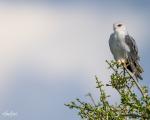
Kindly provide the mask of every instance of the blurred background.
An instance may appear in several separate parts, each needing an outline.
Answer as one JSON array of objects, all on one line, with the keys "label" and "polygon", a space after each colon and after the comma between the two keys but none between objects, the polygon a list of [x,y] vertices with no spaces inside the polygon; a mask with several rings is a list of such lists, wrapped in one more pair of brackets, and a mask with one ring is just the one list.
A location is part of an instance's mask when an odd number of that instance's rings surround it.
[{"label": "blurred background", "polygon": [[[113,58],[110,52],[108,42],[110,34],[113,32],[112,25],[115,22],[121,21],[125,23],[129,32],[135,39],[139,48],[139,53],[141,57],[141,62],[140,62],[144,69],[143,78],[143,84],[150,85],[148,78],[150,63],[149,65],[150,58],[149,54],[150,44],[150,36],[149,32],[150,20],[150,0],[125,0],[127,1],[115,0],[111,1],[105,0],[49,0],[0,0],[0,119],[3,120],[78,120],[77,111],[71,110],[64,106],[64,103],[67,103],[76,98],[82,98],[80,99],[90,102],[89,98],[84,97],[89,92],[91,92],[96,100],[98,99],[98,90],[94,87],[96,87],[94,76],[97,75],[104,83],[108,83],[110,72],[106,63],[105,60],[112,60]],[[109,88],[105,90],[112,96],[111,102],[114,103],[118,101],[117,93],[112,89]]]}]

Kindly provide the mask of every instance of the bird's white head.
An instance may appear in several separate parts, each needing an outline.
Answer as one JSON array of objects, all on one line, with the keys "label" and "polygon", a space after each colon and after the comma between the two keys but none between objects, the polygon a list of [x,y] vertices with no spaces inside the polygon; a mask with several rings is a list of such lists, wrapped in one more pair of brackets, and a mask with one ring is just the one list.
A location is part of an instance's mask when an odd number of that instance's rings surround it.
[{"label": "bird's white head", "polygon": [[118,23],[114,23],[113,26],[113,27],[114,32],[121,33],[119,32],[123,33],[126,33],[127,31],[126,32],[126,27],[123,23],[119,22]]}]

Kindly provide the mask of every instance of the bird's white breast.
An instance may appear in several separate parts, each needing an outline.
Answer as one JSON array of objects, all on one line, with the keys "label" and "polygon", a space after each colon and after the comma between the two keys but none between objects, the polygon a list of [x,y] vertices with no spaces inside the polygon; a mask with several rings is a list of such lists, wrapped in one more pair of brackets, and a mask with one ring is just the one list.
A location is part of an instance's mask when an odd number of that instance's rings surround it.
[{"label": "bird's white breast", "polygon": [[125,42],[125,35],[120,33],[118,34],[119,33],[115,33],[114,36],[113,43],[112,41],[113,46],[112,44],[114,51],[114,56],[116,60],[122,59],[126,59],[127,57],[127,55],[130,50],[128,46]]}]

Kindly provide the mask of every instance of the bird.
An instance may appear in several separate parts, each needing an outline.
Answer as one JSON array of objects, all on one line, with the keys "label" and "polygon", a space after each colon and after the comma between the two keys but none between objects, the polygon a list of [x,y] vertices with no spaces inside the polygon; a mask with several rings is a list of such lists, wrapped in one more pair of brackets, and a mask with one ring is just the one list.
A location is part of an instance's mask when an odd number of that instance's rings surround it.
[{"label": "bird", "polygon": [[143,79],[141,75],[143,71],[143,69],[140,65],[139,63],[140,59],[138,51],[138,48],[136,42],[133,37],[129,35],[125,25],[123,22],[118,22],[113,24],[113,31],[114,31],[110,36],[109,40],[109,44],[110,50],[114,57],[114,58],[118,64],[122,64],[128,70],[137,78],[135,79]]}]

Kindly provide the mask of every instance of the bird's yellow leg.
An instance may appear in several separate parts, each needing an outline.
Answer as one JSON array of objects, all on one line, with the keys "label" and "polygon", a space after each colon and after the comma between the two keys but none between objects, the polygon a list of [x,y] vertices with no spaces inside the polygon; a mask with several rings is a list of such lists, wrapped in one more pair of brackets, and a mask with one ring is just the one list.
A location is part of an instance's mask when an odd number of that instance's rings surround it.
[{"label": "bird's yellow leg", "polygon": [[121,64],[125,67],[127,68],[126,61],[125,59],[120,59],[117,61],[120,66]]},{"label": "bird's yellow leg", "polygon": [[121,59],[120,59],[116,62],[120,65],[122,64],[122,63]]}]

